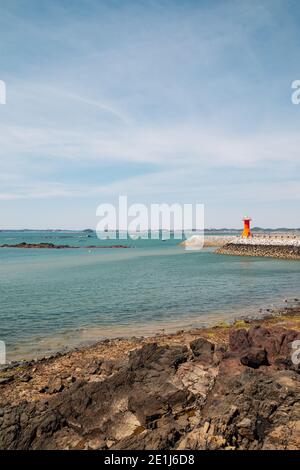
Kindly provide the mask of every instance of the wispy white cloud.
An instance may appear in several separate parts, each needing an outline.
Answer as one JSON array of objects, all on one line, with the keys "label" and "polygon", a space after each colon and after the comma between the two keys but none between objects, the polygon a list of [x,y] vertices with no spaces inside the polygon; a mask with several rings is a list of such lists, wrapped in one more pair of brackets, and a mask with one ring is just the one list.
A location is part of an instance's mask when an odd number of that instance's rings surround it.
[{"label": "wispy white cloud", "polygon": [[[49,200],[57,208],[61,200],[112,197],[119,193],[129,193],[140,199],[173,197],[181,199],[201,197],[201,202],[214,202],[218,196],[221,209],[225,198],[228,204],[236,205],[238,196],[250,205],[253,199],[290,201],[299,200],[297,177],[299,169],[299,108],[291,106],[289,86],[298,70],[296,39],[299,33],[297,20],[299,12],[279,0],[254,1],[250,4],[233,0],[226,2],[125,2],[113,8],[110,2],[82,1],[80,7],[74,4],[66,5],[54,0],[46,4],[43,13],[12,1],[5,2],[0,20],[0,43],[5,45],[1,65],[7,85],[7,105],[0,110],[0,201]],[[246,174],[251,174],[251,192],[247,195],[241,191]],[[111,168],[99,185],[95,181],[95,172],[101,174],[103,165]],[[119,171],[127,165],[129,169],[138,164],[143,170],[137,175]],[[91,175],[90,184],[82,180],[82,170]],[[68,176],[72,169],[72,182]]]},{"label": "wispy white cloud", "polygon": [[100,162],[115,161],[129,161],[147,162],[170,166],[201,165],[212,167],[223,165],[238,168],[256,165],[260,166],[267,162],[299,162],[299,153],[300,137],[299,133],[285,131],[281,133],[265,132],[240,134],[225,132],[221,129],[210,129],[202,124],[197,128],[183,124],[165,128],[131,126],[125,130],[101,134],[101,131],[90,131],[77,132],[67,128],[63,129],[54,128],[50,129],[0,125],[0,131],[2,135],[0,153],[3,159],[1,163],[10,165],[10,158],[30,159],[34,156],[40,158],[57,157],[68,162],[83,159],[87,162],[96,160]]}]

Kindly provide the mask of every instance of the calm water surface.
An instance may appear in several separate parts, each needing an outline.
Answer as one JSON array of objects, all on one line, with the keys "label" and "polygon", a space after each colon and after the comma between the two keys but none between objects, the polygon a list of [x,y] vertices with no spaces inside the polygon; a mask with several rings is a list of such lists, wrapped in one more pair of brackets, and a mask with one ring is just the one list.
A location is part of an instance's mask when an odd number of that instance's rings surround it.
[{"label": "calm water surface", "polygon": [[8,358],[18,358],[30,355],[37,356],[63,346],[76,345],[85,341],[124,332],[130,334],[143,334],[152,329],[170,326],[182,327],[203,324],[211,318],[225,318],[237,313],[246,313],[278,302],[284,298],[300,296],[300,262],[259,258],[246,258],[215,255],[211,248],[200,251],[186,251],[178,245],[178,240],[154,240],[100,241],[95,236],[77,232],[23,232],[0,232],[0,243],[41,242],[79,246],[120,243],[131,245],[131,249],[79,249],[55,250],[0,248],[0,340],[6,341]]}]

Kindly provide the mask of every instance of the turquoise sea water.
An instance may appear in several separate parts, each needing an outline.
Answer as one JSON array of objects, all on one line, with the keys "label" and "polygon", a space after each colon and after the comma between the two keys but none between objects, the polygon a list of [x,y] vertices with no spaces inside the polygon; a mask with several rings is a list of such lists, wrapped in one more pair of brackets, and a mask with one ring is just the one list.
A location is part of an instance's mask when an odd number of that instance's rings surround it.
[{"label": "turquoise sea water", "polygon": [[98,240],[94,234],[90,235],[80,232],[0,232],[0,243],[41,242],[79,246],[99,244],[111,245],[117,243],[131,245],[132,249],[85,249],[52,250],[5,248],[0,248],[0,339],[6,342],[8,358],[18,358],[29,355],[37,356],[63,346],[76,345],[84,341],[128,332],[132,334],[147,332],[150,328],[165,328],[169,325],[180,327],[202,324],[212,318],[220,319],[235,314],[246,313],[277,302],[286,297],[300,297],[300,262],[259,258],[232,257],[213,254],[213,248],[200,251],[187,251],[178,245],[178,240]]}]

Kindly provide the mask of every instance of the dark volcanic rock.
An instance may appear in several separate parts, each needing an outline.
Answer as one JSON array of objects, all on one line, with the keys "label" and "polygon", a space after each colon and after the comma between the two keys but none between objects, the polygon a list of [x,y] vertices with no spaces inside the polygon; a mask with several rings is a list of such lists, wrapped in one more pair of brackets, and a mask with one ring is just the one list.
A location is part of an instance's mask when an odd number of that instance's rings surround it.
[{"label": "dark volcanic rock", "polygon": [[54,377],[54,378],[50,380],[46,389],[47,389],[47,393],[52,394],[61,392],[64,388],[64,386],[61,378],[59,377]]},{"label": "dark volcanic rock", "polygon": [[241,363],[246,366],[251,367],[256,369],[263,365],[269,365],[268,359],[267,358],[267,354],[265,349],[251,348],[245,355],[241,357]]},{"label": "dark volcanic rock", "polygon": [[[255,355],[258,366],[271,364],[275,362],[285,364],[290,364],[291,354],[292,352],[291,345],[293,341],[300,338],[300,333],[292,330],[287,330],[281,327],[265,328],[261,326],[253,326],[249,330],[243,329],[232,330],[230,333],[229,342],[229,348],[232,353],[240,354],[241,357],[247,362],[247,356],[249,361],[255,362]],[[245,366],[246,363],[242,362]]]},{"label": "dark volcanic rock", "polygon": [[[22,449],[38,448],[45,449],[64,448],[64,438],[68,442],[67,447],[85,446],[89,441],[95,438],[95,428],[97,437],[102,440],[115,442],[128,437],[143,428],[151,430],[153,440],[156,433],[161,434],[156,423],[165,416],[171,417],[187,408],[195,400],[195,396],[176,377],[176,373],[180,365],[188,360],[189,355],[186,347],[160,347],[155,344],[151,344],[131,353],[128,366],[100,383],[76,382],[67,390],[58,393],[61,389],[61,381],[56,379],[46,387],[45,393],[55,393],[52,399],[44,402],[44,407],[40,410],[39,405],[30,405],[25,403],[13,408],[13,422],[16,426],[15,432],[10,432],[6,421],[0,428],[0,448]],[[173,436],[176,428],[173,423],[170,432]]]},{"label": "dark volcanic rock", "polygon": [[[290,364],[290,341],[300,336],[296,331],[275,327],[231,330],[228,351],[225,346],[217,346],[202,337],[190,343],[191,350],[185,346],[179,345],[162,346],[152,342],[130,352],[128,362],[93,360],[88,364],[84,378],[73,381],[68,374],[55,376],[45,388],[46,398],[28,403],[24,401],[14,406],[6,405],[0,409],[0,449],[9,449],[208,449],[300,449],[300,388],[299,373]],[[64,389],[65,379],[68,383]]]},{"label": "dark volcanic rock", "polygon": [[251,347],[251,344],[249,340],[249,335],[247,330],[245,329],[236,329],[238,330],[233,330],[230,332],[229,341],[229,349],[234,352],[238,352],[240,353],[247,350]]},{"label": "dark volcanic rock", "polygon": [[170,368],[177,368],[180,363],[187,361],[188,357],[188,349],[184,346],[173,347],[159,346],[155,343],[151,343],[146,345],[141,349],[131,352],[129,359],[129,366],[132,371],[147,368],[157,368],[163,371],[165,367]]},{"label": "dark volcanic rock", "polygon": [[20,242],[22,243],[9,245],[10,244],[4,244],[0,246],[2,248],[20,248],[29,249],[33,248],[40,249],[58,249],[75,248],[79,248],[74,246],[66,245],[56,245],[52,243],[32,243]]},{"label": "dark volcanic rock", "polygon": [[0,248],[10,248],[33,249],[77,249],[81,248],[94,249],[125,248],[130,248],[129,246],[125,245],[98,245],[80,246],[62,245],[64,244],[58,245],[56,245],[52,243],[30,243],[22,242],[18,244],[4,244],[0,245]]},{"label": "dark volcanic rock", "polygon": [[31,379],[32,381],[32,376],[28,374],[24,374],[24,375],[20,377],[20,381],[26,383],[28,383]]},{"label": "dark volcanic rock", "polygon": [[14,377],[12,376],[8,376],[6,377],[1,377],[0,380],[0,386],[3,385],[5,385],[11,382],[12,380],[13,382]]},{"label": "dark volcanic rock", "polygon": [[193,352],[194,356],[206,362],[210,362],[213,360],[214,348],[215,350],[214,344],[210,342],[204,338],[198,338],[190,343],[190,346]]},{"label": "dark volcanic rock", "polygon": [[176,447],[180,449],[197,449],[201,450],[232,449],[300,449],[299,429],[300,421],[299,406],[300,386],[298,373],[291,371],[272,371],[268,368],[267,374],[260,369],[240,369],[232,367],[232,363],[228,364],[223,364],[213,390],[201,411],[201,422],[192,430],[184,435]]}]

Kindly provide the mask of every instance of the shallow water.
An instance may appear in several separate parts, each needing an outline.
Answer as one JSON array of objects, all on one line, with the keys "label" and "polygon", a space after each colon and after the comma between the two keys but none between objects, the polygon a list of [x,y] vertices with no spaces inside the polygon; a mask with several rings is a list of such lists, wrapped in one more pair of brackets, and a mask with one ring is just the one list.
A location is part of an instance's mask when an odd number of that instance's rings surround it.
[{"label": "shallow water", "polygon": [[200,325],[238,314],[257,311],[259,307],[277,303],[285,297],[300,297],[300,262],[261,258],[232,257],[213,254],[213,248],[200,251],[186,251],[178,245],[178,240],[110,240],[100,241],[93,235],[88,238],[87,234],[75,232],[23,232],[0,232],[0,243],[43,242],[81,246],[96,244],[131,244],[131,249],[79,249],[55,250],[0,248],[0,339],[6,342],[8,359],[40,355],[65,346],[75,346],[82,343],[108,336],[119,336],[123,334],[146,334],[162,328],[171,329]]}]

